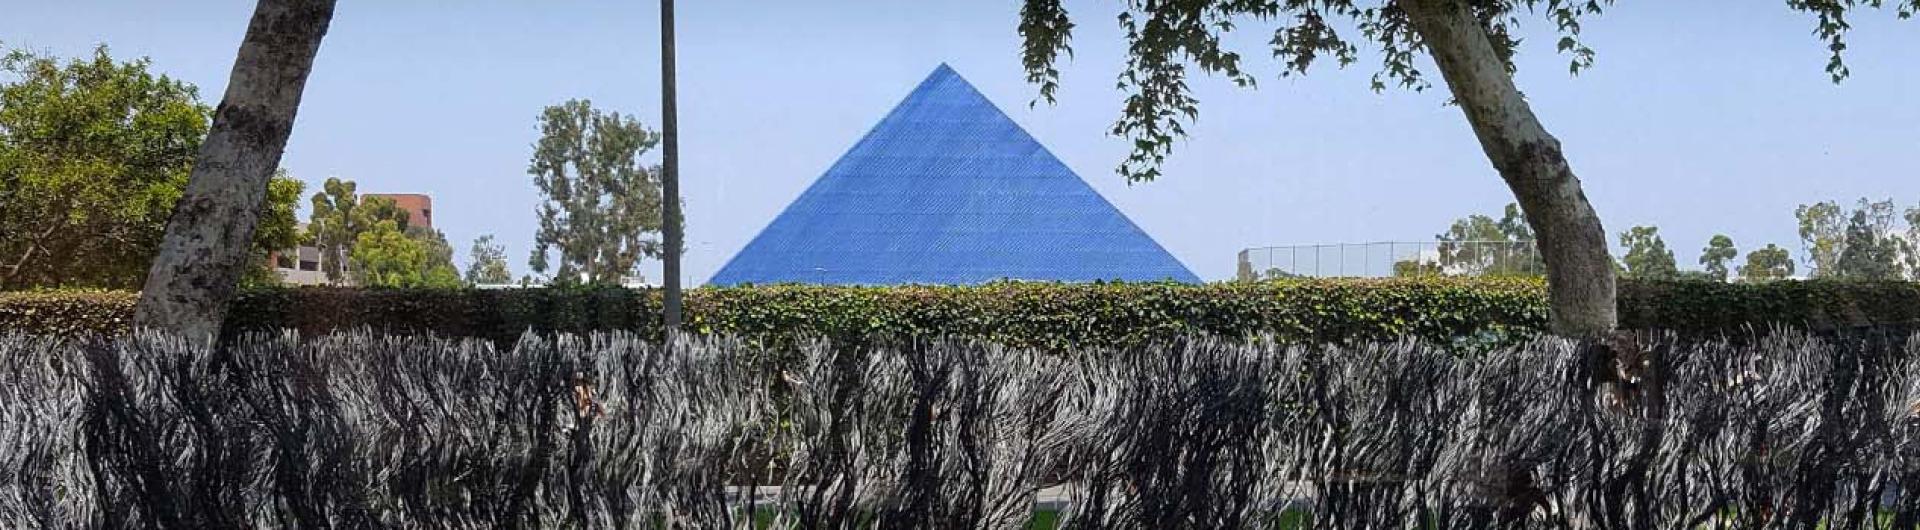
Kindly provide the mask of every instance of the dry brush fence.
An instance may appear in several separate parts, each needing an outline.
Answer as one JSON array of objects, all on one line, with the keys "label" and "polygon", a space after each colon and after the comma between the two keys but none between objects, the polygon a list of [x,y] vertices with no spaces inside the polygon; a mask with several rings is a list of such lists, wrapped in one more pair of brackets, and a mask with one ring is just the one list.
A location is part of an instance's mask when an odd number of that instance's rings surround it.
[{"label": "dry brush fence", "polygon": [[1040,490],[1065,491],[1064,526],[1089,529],[1258,528],[1292,524],[1344,528],[1914,528],[1920,511],[1920,342],[1881,335],[1812,339],[1784,333],[1739,343],[1679,341],[1655,334],[1605,348],[1644,355],[1597,356],[1596,345],[1545,339],[1469,357],[1411,342],[1345,346],[1297,346],[1192,338],[1150,347],[1062,356],[972,342],[927,341],[855,347],[813,342],[792,351],[764,352],[724,338],[698,338],[666,346],[622,334],[525,338],[508,350],[484,341],[359,334],[310,337],[254,335],[215,351],[152,335],[82,341],[0,336],[0,526],[15,528],[848,528],[1004,529],[1025,528]]}]

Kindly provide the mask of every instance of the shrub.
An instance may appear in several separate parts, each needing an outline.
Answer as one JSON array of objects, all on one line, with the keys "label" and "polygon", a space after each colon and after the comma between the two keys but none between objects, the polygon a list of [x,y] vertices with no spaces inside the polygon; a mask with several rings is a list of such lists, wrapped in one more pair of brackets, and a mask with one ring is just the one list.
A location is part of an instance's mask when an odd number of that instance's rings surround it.
[{"label": "shrub", "polygon": [[1751,284],[1685,281],[1649,282],[1622,282],[1619,294],[1621,326],[1633,329],[1666,329],[1689,333],[1712,333],[1741,334],[1749,328],[1784,327],[1829,331],[1868,327],[1903,329],[1920,328],[1920,282],[1816,281],[1779,281]]},{"label": "shrub", "polygon": [[[1261,335],[1291,342],[1372,341],[1414,337],[1438,343],[1510,344],[1544,329],[1547,312],[1543,285],[1532,279],[1443,279],[1303,280],[1198,285],[999,283],[977,286],[832,287],[789,285],[689,289],[686,329],[701,334],[726,334],[772,345],[815,335],[847,342],[883,335],[974,337],[1016,346],[1056,350],[1138,345],[1194,333],[1234,337]],[[292,329],[309,335],[364,327],[383,332],[422,332],[489,339],[505,347],[525,331],[582,333],[624,330],[657,337],[660,321],[658,292],[610,288],[564,288],[481,290],[424,290],[297,288],[243,292],[228,319],[229,335],[251,330]],[[1779,282],[1756,284],[1628,281],[1620,283],[1620,320],[1626,329],[1672,329],[1691,335],[1734,336],[1776,328],[1830,331],[1866,326],[1908,328],[1920,322],[1920,283]],[[123,333],[136,296],[131,293],[81,293],[0,293],[0,329],[67,335],[86,332]]]},{"label": "shrub", "polygon": [[84,291],[52,291],[0,292],[0,331],[8,331],[59,336],[74,336],[95,333],[123,333],[130,324],[138,294],[124,291]]}]

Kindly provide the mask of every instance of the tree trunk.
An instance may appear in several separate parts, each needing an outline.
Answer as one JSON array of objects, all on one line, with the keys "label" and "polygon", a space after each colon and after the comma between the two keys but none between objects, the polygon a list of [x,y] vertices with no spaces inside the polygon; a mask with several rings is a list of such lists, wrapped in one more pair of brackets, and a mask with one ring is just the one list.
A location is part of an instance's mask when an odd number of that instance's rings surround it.
[{"label": "tree trunk", "polygon": [[1555,139],[1543,128],[1514,84],[1483,25],[1461,0],[1400,0],[1443,75],[1459,107],[1463,110],[1488,158],[1515,195],[1535,233],[1538,247],[1547,266],[1552,332],[1563,336],[1590,337],[1612,333],[1617,323],[1614,276],[1606,233]]},{"label": "tree trunk", "polygon": [[208,136],[200,150],[188,184],[167,225],[165,235],[151,268],[133,320],[136,327],[171,331],[198,341],[214,339],[248,261],[252,238],[269,182],[282,156],[315,55],[331,20],[336,0],[259,0],[233,67],[226,92],[216,112]]}]

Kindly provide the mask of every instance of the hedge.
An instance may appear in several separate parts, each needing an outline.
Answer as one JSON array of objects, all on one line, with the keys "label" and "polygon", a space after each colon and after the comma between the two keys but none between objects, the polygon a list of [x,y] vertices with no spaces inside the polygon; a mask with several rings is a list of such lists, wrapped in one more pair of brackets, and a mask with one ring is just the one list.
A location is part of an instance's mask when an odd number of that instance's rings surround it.
[{"label": "hedge", "polygon": [[[979,286],[839,287],[789,285],[691,289],[686,300],[687,330],[758,338],[812,335],[848,340],[877,335],[976,337],[1012,345],[1054,349],[1135,345],[1190,332],[1235,336],[1267,333],[1282,340],[1324,342],[1412,337],[1444,342],[1470,338],[1502,340],[1532,334],[1546,325],[1545,288],[1538,280],[1437,278],[1429,279],[1327,279],[1193,285],[1162,283],[997,283]],[[338,329],[365,327],[391,332],[428,332],[512,342],[525,330],[579,332],[623,330],[658,333],[659,293],[615,288],[552,288],[481,290],[397,290],[330,288],[251,290],[240,297],[228,322],[229,332],[284,328],[312,335]],[[1821,330],[1868,326],[1910,326],[1920,322],[1920,283],[1788,281],[1759,284],[1688,282],[1621,282],[1619,301],[1623,328],[1664,329],[1691,334],[1721,334],[1780,327]],[[136,294],[126,292],[0,293],[0,329],[66,335],[89,332],[118,333],[125,331]]]},{"label": "hedge", "polygon": [[138,293],[122,291],[37,291],[33,292],[0,292],[0,331],[21,331],[45,335],[70,336],[92,333],[122,333],[130,324]]}]

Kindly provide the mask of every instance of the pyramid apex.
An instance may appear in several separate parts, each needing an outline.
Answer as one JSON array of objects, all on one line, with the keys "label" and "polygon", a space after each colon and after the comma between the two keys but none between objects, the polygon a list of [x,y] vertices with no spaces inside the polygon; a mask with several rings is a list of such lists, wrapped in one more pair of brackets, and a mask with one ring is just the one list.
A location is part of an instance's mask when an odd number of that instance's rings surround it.
[{"label": "pyramid apex", "polygon": [[945,77],[959,77],[964,78],[946,62],[941,62],[929,74],[929,79]]}]

